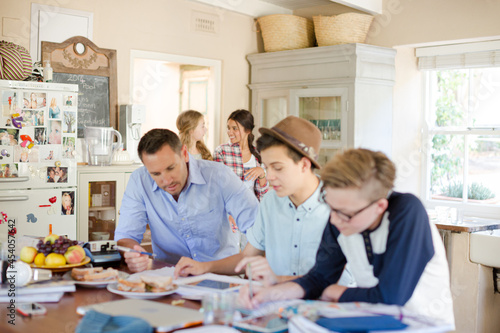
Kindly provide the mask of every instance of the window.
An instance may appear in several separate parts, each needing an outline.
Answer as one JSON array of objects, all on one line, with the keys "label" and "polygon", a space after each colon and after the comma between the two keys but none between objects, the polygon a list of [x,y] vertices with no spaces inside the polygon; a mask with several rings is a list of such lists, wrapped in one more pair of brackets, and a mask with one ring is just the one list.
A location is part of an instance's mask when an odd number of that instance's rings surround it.
[{"label": "window", "polygon": [[[423,138],[426,158],[424,165],[426,199],[430,206],[445,205],[462,208],[465,214],[483,217],[500,217],[500,67],[492,66],[485,67],[485,64],[465,65],[463,61],[459,68],[434,68],[424,72],[425,77],[426,109],[425,129]],[[445,61],[440,67],[447,67]]]}]

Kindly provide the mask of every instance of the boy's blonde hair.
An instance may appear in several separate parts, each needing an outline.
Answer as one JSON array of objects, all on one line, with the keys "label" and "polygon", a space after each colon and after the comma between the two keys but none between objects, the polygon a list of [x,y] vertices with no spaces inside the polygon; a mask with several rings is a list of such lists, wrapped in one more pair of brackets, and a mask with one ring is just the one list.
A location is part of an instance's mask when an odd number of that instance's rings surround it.
[{"label": "boy's blonde hair", "polygon": [[357,188],[363,191],[363,195],[367,200],[371,201],[386,197],[394,185],[396,171],[394,163],[382,152],[376,152],[366,149],[348,149],[342,153],[336,154],[324,167],[321,173],[321,177],[325,187],[338,188],[342,189],[347,188]]}]

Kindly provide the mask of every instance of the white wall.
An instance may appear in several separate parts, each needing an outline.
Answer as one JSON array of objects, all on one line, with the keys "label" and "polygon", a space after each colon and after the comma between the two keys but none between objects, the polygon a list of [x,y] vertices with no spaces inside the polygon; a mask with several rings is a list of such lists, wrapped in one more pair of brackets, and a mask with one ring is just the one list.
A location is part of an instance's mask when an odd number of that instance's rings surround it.
[{"label": "white wall", "polygon": [[[86,11],[94,12],[94,35],[93,42],[99,47],[117,50],[118,90],[118,104],[128,104],[132,102],[130,94],[130,49],[222,60],[222,93],[220,114],[221,124],[219,128],[224,129],[227,116],[236,109],[249,107],[249,90],[246,85],[249,81],[249,66],[246,60],[246,55],[258,52],[256,32],[253,18],[226,10],[186,0],[145,0],[141,1],[129,0],[88,0],[84,1],[72,0],[62,0],[52,1],[42,0],[36,2],[41,4]],[[0,5],[0,17],[3,23],[0,27],[3,39],[19,44],[29,49],[31,0],[1,0]],[[192,32],[190,20],[194,11],[215,15],[220,23],[219,33],[215,34]],[[219,137],[224,138],[226,133],[222,131]]]},{"label": "white wall", "polygon": [[396,83],[394,87],[393,110],[393,159],[396,164],[397,170],[396,190],[404,192],[410,192],[415,194],[419,194],[421,177],[422,177],[420,170],[422,158],[421,145],[422,138],[421,131],[423,124],[422,109],[423,111],[421,72],[417,71],[416,61],[413,48],[403,47],[399,47],[397,51],[395,62],[396,68]]}]

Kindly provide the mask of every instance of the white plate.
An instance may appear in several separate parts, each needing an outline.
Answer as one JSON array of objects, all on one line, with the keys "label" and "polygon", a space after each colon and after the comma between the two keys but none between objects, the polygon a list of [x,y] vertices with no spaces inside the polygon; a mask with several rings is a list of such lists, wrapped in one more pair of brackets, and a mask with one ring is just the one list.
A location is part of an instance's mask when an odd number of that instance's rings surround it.
[{"label": "white plate", "polygon": [[[103,288],[107,286],[107,285],[111,283],[116,282],[116,280],[96,281],[82,281],[74,280],[71,276],[71,271],[67,271],[63,276],[63,280],[74,281],[75,285],[80,285],[84,287],[91,288]],[[120,278],[124,279],[128,278],[129,274],[124,272],[118,271],[118,278]]]},{"label": "white plate", "polygon": [[113,293],[124,296],[124,297],[138,299],[150,299],[159,298],[176,292],[178,288],[178,286],[174,284],[172,289],[168,291],[164,292],[132,292],[122,291],[117,288],[118,283],[115,282],[108,285],[107,286],[107,290]]}]

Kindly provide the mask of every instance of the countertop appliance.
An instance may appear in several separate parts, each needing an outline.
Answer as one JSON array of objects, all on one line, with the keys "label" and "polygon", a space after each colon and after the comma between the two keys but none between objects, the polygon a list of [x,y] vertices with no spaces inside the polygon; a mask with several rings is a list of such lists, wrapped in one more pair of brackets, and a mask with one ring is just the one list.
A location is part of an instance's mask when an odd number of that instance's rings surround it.
[{"label": "countertop appliance", "polygon": [[[49,225],[52,224],[52,233],[76,239],[77,166],[76,159],[78,85],[68,84],[46,83],[0,80],[1,111],[0,116],[0,211],[4,220],[10,222],[0,224],[0,234],[7,235],[8,231],[15,232],[16,239],[25,235],[43,237],[49,234]],[[16,229],[6,228],[14,223]]]},{"label": "countertop appliance", "polygon": [[129,105],[120,105],[119,130],[123,139],[124,147],[129,153],[131,161],[138,163],[142,163],[137,152],[138,144],[141,137],[141,125],[145,122],[146,114],[146,105],[130,104]]},{"label": "countertop appliance", "polygon": [[94,266],[119,266],[121,261],[121,256],[116,247],[117,243],[115,242],[117,241],[103,240],[101,241],[93,241],[86,243],[85,247],[89,249],[92,255],[92,262]]}]

